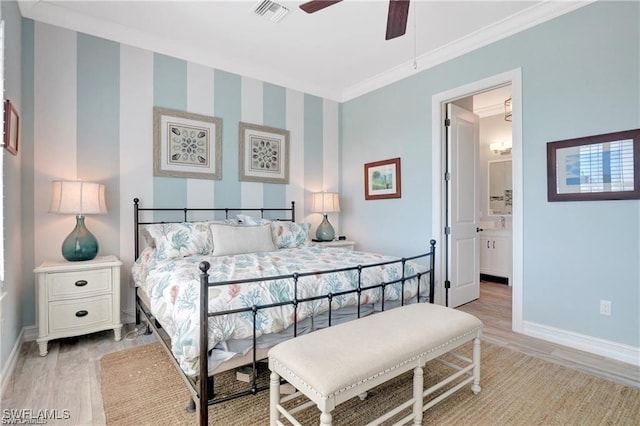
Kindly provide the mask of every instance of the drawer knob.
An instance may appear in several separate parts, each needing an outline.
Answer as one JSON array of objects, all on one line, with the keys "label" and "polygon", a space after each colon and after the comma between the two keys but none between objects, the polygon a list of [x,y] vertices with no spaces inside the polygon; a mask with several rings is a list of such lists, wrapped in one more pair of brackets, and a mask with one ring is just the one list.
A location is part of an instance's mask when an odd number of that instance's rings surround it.
[{"label": "drawer knob", "polygon": [[87,310],[79,310],[81,311],[77,311],[75,314],[76,317],[83,317],[89,314]]},{"label": "drawer knob", "polygon": [[80,287],[82,287],[88,284],[88,281],[86,280],[79,280],[75,282],[75,286]]}]

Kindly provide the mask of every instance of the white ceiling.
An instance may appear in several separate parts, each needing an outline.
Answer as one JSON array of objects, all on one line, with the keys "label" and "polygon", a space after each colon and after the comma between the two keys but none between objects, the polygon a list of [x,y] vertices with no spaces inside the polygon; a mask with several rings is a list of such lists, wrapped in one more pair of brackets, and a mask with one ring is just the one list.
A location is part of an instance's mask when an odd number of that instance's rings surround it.
[{"label": "white ceiling", "polygon": [[388,1],[368,1],[346,0],[313,14],[307,14],[298,8],[302,1],[277,1],[290,10],[278,24],[252,12],[261,1],[80,1],[32,0],[19,2],[21,12],[25,17],[165,54],[208,66],[342,102],[358,96],[585,5],[592,1],[441,1],[415,0],[411,2],[406,35],[392,40],[385,40]]}]

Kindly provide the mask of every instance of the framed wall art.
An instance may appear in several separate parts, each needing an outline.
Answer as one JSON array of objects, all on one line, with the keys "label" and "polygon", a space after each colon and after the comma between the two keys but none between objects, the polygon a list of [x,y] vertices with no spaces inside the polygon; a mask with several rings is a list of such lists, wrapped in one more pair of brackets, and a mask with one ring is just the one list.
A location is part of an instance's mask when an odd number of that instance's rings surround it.
[{"label": "framed wall art", "polygon": [[575,201],[640,199],[640,129],[630,130],[547,143],[547,169],[548,201]]},{"label": "framed wall art", "polygon": [[285,184],[289,183],[289,140],[290,132],[286,130],[248,123],[239,122],[239,180],[256,182]]},{"label": "framed wall art", "polygon": [[364,164],[365,200],[397,198],[401,198],[401,174],[400,157],[391,159],[368,163]]},{"label": "framed wall art", "polygon": [[222,142],[222,122],[220,118],[157,107],[153,108],[154,133],[154,176],[176,177],[220,180],[222,176],[221,146]]},{"label": "framed wall art", "polygon": [[19,135],[19,116],[13,104],[7,99],[4,104],[4,132],[3,147],[9,152],[14,155],[17,155],[18,151]]}]

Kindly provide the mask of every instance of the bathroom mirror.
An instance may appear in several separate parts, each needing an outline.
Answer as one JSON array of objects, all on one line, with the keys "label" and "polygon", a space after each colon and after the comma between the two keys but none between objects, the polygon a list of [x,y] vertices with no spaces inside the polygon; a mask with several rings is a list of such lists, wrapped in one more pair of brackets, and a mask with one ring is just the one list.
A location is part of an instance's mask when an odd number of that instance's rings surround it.
[{"label": "bathroom mirror", "polygon": [[488,175],[489,215],[512,215],[512,162],[510,158],[509,160],[493,160],[488,162]]}]

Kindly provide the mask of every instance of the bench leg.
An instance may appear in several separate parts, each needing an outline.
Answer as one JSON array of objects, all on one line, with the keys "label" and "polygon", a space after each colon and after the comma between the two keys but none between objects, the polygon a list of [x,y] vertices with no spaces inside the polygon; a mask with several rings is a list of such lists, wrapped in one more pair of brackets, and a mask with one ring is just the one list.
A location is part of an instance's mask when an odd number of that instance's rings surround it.
[{"label": "bench leg", "polygon": [[473,372],[473,380],[471,388],[474,394],[478,394],[481,390],[480,381],[481,347],[480,338],[475,338],[473,341],[473,361],[474,365]]},{"label": "bench leg", "polygon": [[423,374],[424,376],[424,371],[422,367],[419,366],[414,369],[413,386],[413,396],[414,400],[413,407],[413,413],[414,417],[413,424],[416,425],[421,425],[423,416],[423,401],[424,381]]},{"label": "bench leg", "polygon": [[276,426],[279,419],[279,413],[278,406],[280,402],[280,376],[275,372],[271,372],[270,379],[270,426]]},{"label": "bench leg", "polygon": [[332,415],[328,412],[322,412],[320,418],[320,425],[323,426],[331,426],[332,424]]}]

